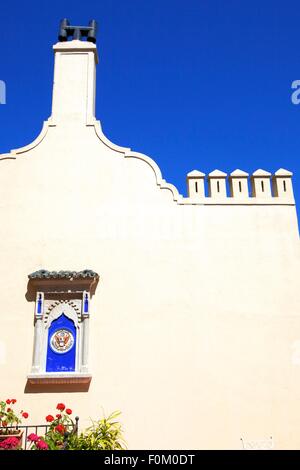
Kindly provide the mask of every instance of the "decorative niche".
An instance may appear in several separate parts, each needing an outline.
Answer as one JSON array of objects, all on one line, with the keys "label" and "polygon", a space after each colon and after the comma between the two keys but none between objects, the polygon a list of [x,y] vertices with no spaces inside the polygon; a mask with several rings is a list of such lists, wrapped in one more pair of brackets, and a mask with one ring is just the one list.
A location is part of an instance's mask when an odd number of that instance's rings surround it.
[{"label": "decorative niche", "polygon": [[55,271],[39,270],[29,275],[27,299],[35,302],[34,317],[34,338],[32,368],[27,380],[30,385],[36,385],[89,384],[92,377],[89,371],[88,357],[89,341],[89,323],[91,298],[95,293],[100,276],[94,271],[86,269],[82,271]]}]

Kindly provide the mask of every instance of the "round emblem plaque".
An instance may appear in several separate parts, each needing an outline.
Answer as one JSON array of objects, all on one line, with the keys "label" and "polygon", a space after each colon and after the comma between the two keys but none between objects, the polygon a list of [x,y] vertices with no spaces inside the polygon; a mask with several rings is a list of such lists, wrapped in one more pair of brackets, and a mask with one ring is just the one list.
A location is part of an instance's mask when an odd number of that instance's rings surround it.
[{"label": "round emblem plaque", "polygon": [[71,331],[70,331],[66,329],[59,329],[53,333],[50,340],[50,344],[51,348],[54,352],[62,354],[67,352],[73,347],[74,343],[74,337]]}]

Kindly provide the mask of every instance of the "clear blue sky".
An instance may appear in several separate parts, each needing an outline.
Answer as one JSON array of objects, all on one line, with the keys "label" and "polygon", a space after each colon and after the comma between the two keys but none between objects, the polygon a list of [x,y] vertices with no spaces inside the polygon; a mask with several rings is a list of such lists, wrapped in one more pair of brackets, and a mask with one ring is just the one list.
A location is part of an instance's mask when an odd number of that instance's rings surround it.
[{"label": "clear blue sky", "polygon": [[1,3],[1,51],[0,80],[5,80],[7,87],[7,105],[0,105],[0,154],[33,141],[40,131],[42,123],[50,115],[53,73],[52,44],[56,43],[59,20],[64,17],[69,18],[72,24],[87,24],[89,19],[95,18],[99,22],[98,45],[100,61],[97,71],[97,118],[101,120],[104,132],[113,142],[150,155],[159,165],[166,180],[176,185],[181,193],[186,194],[185,181],[186,173],[195,168],[207,173],[217,168],[229,173],[238,167],[250,173],[260,167],[273,173],[282,166],[294,172],[294,185],[296,200],[300,207],[300,170],[299,147],[300,105],[296,106],[291,103],[291,83],[300,78],[300,2],[295,0],[112,0],[58,1],[40,2],[26,1]]}]

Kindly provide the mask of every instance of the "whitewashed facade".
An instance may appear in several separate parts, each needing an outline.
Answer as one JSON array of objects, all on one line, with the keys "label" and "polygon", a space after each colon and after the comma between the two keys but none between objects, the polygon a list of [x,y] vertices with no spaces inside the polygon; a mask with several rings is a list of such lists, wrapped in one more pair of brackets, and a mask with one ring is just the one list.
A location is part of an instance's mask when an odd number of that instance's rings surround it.
[{"label": "whitewashed facade", "polygon": [[[272,448],[300,448],[299,422],[300,348],[299,238],[291,172],[281,169],[273,175],[262,169],[250,176],[239,169],[228,175],[216,169],[207,176],[197,170],[187,174],[188,197],[181,196],[173,185],[164,180],[156,163],[147,156],[113,144],[103,135],[100,123],[95,117],[95,74],[98,58],[96,44],[73,40],[56,44],[52,113],[34,143],[0,156],[0,270],[2,307],[0,337],[0,387],[2,399],[13,396],[31,413],[30,422],[40,423],[57,402],[65,402],[79,415],[82,428],[89,424],[89,417],[95,418],[120,408],[129,448],[160,449],[242,449],[249,442],[272,442]],[[62,284],[55,279],[52,291],[57,297],[51,302],[44,298],[42,328],[50,327],[49,312],[62,303],[71,320],[80,324],[84,317],[83,294],[89,294],[89,327],[81,332],[78,366],[74,372],[46,373],[44,344],[38,331],[37,294],[50,295],[42,281],[31,294],[29,275],[43,269],[52,272],[93,270],[99,277],[94,293],[88,285],[69,289],[72,277]]]}]

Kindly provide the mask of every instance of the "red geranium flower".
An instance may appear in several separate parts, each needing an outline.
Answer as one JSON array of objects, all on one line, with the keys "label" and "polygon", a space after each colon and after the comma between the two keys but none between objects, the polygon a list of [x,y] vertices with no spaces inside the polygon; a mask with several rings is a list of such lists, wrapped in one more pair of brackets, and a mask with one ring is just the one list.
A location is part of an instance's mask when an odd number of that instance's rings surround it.
[{"label": "red geranium flower", "polygon": [[2,421],[2,426],[5,427],[6,427],[8,423],[6,421]]},{"label": "red geranium flower", "polygon": [[22,415],[23,418],[27,419],[28,417],[29,416],[27,412],[23,412]]},{"label": "red geranium flower", "polygon": [[63,416],[61,414],[57,414],[56,417],[58,419],[59,419]]},{"label": "red geranium flower", "polygon": [[69,416],[70,415],[72,414],[72,410],[68,408],[67,407],[66,412]]},{"label": "red geranium flower", "polygon": [[31,433],[27,438],[27,440],[34,442],[36,442],[40,439],[39,438],[35,433]]},{"label": "red geranium flower", "polygon": [[4,440],[0,443],[0,447],[3,449],[9,450],[10,449],[15,449],[20,443],[19,439],[18,439],[14,437],[10,437]]},{"label": "red geranium flower", "polygon": [[48,450],[48,444],[44,441],[40,439],[40,440],[37,441],[36,444],[35,444],[38,450]]},{"label": "red geranium flower", "polygon": [[13,404],[15,404],[17,400],[16,399],[12,399],[11,402]]},{"label": "red geranium flower", "polygon": [[65,407],[66,406],[62,403],[58,403],[57,405],[57,409],[60,411],[64,411]]},{"label": "red geranium flower", "polygon": [[6,401],[7,404],[10,404],[11,402],[10,398],[9,400],[8,398]]},{"label": "red geranium flower", "polygon": [[13,410],[11,408],[7,408],[7,412],[11,412]]},{"label": "red geranium flower", "polygon": [[64,426],[61,424],[60,424],[55,427],[55,431],[59,432],[60,434],[64,434],[65,430],[65,426]]},{"label": "red geranium flower", "polygon": [[47,415],[46,417],[46,421],[48,422],[52,422],[54,419],[55,418],[51,415]]}]

